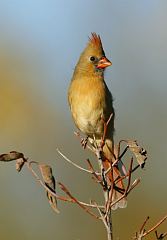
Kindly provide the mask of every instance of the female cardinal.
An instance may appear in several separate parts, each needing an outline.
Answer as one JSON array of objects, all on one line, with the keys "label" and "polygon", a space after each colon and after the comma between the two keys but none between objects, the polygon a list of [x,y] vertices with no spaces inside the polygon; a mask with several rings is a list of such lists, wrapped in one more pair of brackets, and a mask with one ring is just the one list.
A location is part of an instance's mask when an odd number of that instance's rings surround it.
[{"label": "female cardinal", "polygon": [[[113,99],[111,94],[104,80],[104,72],[105,68],[113,64],[106,58],[103,48],[101,40],[99,35],[93,32],[86,47],[82,53],[76,66],[73,75],[71,83],[69,88],[68,95],[68,99],[73,119],[78,129],[88,136],[90,140],[95,139],[98,144],[100,144],[104,131],[104,124],[109,118],[112,114],[112,117],[107,128],[105,139],[105,143],[103,149],[103,156],[102,163],[105,170],[109,168],[114,160],[114,144],[113,140],[114,128],[114,116]],[[112,196],[112,201],[115,201],[122,196],[124,190],[122,181],[118,181],[114,188]],[[115,179],[118,179],[120,176],[118,168],[115,166],[113,169],[113,174],[108,173],[107,177],[107,181],[113,184]],[[126,199],[124,198],[115,204],[112,208],[115,209],[119,207],[122,208],[126,207]]]}]

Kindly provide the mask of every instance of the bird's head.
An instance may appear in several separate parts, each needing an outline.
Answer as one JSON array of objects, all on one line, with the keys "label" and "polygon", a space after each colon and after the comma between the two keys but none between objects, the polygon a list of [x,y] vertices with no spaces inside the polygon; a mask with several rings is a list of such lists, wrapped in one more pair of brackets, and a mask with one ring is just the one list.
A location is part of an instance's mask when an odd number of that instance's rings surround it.
[{"label": "bird's head", "polygon": [[104,73],[105,68],[113,64],[106,58],[103,48],[100,36],[93,32],[86,47],[82,53],[78,62],[77,66],[77,70],[81,71],[82,72],[88,72],[88,74],[96,74],[100,75]]}]

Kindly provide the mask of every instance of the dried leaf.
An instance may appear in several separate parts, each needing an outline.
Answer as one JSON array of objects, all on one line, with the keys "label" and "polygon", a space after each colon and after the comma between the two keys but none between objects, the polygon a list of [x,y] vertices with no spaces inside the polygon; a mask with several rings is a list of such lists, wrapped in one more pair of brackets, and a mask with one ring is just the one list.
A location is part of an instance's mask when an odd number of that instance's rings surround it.
[{"label": "dried leaf", "polygon": [[24,165],[25,161],[25,160],[26,159],[20,158],[16,160],[16,169],[19,173]]},{"label": "dried leaf", "polygon": [[[56,189],[55,179],[53,175],[52,174],[52,168],[49,166],[44,164],[40,164],[39,167],[41,173],[46,186],[53,192],[56,193],[55,189]],[[57,213],[59,213],[59,210],[57,208],[57,201],[56,197],[52,195],[49,191],[46,191],[48,200],[49,200],[49,203],[54,211]]]},{"label": "dried leaf", "polygon": [[0,157],[0,161],[2,161],[6,162],[16,160],[20,158],[21,158],[25,159],[23,153],[21,153],[14,151],[9,152],[11,153],[5,154],[1,154]]},{"label": "dried leaf", "polygon": [[144,168],[145,162],[147,158],[147,154],[146,150],[139,146],[136,141],[131,140],[127,140],[127,143],[131,152],[135,155],[136,159],[141,167]]}]

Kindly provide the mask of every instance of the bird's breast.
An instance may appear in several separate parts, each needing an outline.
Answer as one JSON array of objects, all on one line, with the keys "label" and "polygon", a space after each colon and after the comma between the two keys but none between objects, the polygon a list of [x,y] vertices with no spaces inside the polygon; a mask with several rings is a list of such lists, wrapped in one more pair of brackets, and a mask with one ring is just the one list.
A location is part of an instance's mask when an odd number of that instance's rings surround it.
[{"label": "bird's breast", "polygon": [[75,80],[71,82],[71,85],[69,91],[69,101],[71,109],[72,115],[77,126],[82,132],[90,136],[96,134],[94,135],[102,137],[101,136],[103,132],[103,123],[101,118],[106,108],[106,100],[105,102],[106,97],[105,94],[106,94],[104,82],[98,79],[80,79],[79,81]]}]

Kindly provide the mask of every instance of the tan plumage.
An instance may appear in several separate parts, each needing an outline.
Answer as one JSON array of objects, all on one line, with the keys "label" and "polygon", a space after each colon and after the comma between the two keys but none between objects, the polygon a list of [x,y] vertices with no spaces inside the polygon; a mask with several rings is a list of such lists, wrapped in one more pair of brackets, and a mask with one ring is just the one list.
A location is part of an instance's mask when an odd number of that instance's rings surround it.
[{"label": "tan plumage", "polygon": [[[105,56],[100,37],[94,33],[93,33],[85,49],[82,53],[76,66],[74,72],[68,93],[68,99],[73,119],[77,127],[85,134],[91,139],[96,138],[99,143],[100,143],[104,130],[104,123],[102,117],[106,122],[111,114],[113,114],[107,130],[105,144],[103,148],[104,156],[103,165],[106,170],[110,165],[109,161],[113,161],[114,143],[113,139],[114,129],[114,116],[113,99],[111,94],[104,80],[104,70],[106,67],[111,65],[111,63]],[[126,207],[126,202],[124,198],[123,200],[113,206],[113,210],[119,207]],[[116,200],[121,195],[118,191],[114,190],[113,196],[113,200]],[[114,179],[120,174],[117,168],[114,168]],[[108,176],[108,181],[112,179],[110,172]],[[119,188],[123,188],[122,182],[119,182]]]}]

